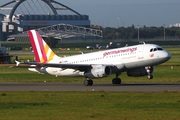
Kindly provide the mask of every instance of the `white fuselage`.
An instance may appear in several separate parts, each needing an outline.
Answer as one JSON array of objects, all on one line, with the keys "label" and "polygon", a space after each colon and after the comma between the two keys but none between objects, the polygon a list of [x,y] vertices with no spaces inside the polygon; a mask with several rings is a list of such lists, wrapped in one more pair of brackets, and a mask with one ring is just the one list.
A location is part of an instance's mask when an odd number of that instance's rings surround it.
[{"label": "white fuselage", "polygon": [[[100,65],[112,66],[116,66],[120,73],[128,70],[130,69],[148,66],[152,66],[160,64],[169,60],[171,56],[169,52],[164,50],[160,46],[153,44],[141,44],[139,45],[119,48],[106,50],[97,52],[90,53],[77,55],[65,57],[63,58],[57,58],[51,61],[50,62],[50,63],[69,64],[77,64],[81,65],[84,64],[88,64],[93,66]],[[34,68],[30,68],[28,69],[35,72],[46,73],[57,76],[84,76],[84,73],[74,69],[69,69],[53,67],[48,67],[44,68],[39,68],[41,69]]]}]

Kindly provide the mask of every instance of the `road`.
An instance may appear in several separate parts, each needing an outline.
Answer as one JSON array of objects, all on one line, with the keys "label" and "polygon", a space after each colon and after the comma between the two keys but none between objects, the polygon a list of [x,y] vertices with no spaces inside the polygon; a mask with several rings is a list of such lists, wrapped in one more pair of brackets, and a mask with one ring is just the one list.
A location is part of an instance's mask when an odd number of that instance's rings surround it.
[{"label": "road", "polygon": [[48,83],[0,83],[0,91],[110,91],[121,92],[125,91],[130,92],[155,92],[172,91],[176,91],[180,92],[180,84],[168,83],[156,83],[152,84],[144,83],[122,83],[122,85],[113,85],[110,83],[97,83],[92,86],[84,86],[83,83],[52,83],[46,82]]}]

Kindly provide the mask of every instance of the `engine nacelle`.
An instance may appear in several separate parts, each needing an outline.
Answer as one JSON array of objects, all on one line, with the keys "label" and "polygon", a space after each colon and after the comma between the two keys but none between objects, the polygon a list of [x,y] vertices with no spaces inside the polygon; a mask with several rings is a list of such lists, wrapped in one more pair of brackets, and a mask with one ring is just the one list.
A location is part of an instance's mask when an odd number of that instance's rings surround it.
[{"label": "engine nacelle", "polygon": [[108,66],[98,66],[96,67],[91,69],[91,70],[84,73],[85,77],[90,78],[100,78],[109,76],[111,73],[111,68]]},{"label": "engine nacelle", "polygon": [[127,75],[130,76],[135,77],[139,77],[143,76],[150,75],[153,73],[153,66],[148,66],[150,67],[144,67],[131,70],[127,71]]}]

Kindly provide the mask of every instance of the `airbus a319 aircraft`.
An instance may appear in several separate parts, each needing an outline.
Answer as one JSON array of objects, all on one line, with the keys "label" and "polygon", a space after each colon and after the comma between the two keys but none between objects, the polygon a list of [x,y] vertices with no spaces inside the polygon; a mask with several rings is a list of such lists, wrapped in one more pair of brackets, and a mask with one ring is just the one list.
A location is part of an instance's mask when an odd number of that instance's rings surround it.
[{"label": "airbus a319 aircraft", "polygon": [[111,79],[113,84],[121,84],[121,79],[117,77],[123,72],[126,72],[128,76],[138,77],[142,76],[146,76],[150,79],[154,78],[152,74],[153,72],[153,66],[158,65],[167,61],[172,57],[169,52],[165,50],[160,46],[155,44],[142,44],[131,46],[106,50],[102,51],[95,52],[65,57],[61,57],[57,56],[42,38],[37,31],[33,30],[29,30],[28,33],[34,53],[35,58],[36,62],[28,63],[32,65],[29,69],[30,71],[57,76],[81,76],[85,77],[84,84],[86,86],[93,86],[93,78],[100,78],[107,77],[112,74],[115,74],[115,78]]}]

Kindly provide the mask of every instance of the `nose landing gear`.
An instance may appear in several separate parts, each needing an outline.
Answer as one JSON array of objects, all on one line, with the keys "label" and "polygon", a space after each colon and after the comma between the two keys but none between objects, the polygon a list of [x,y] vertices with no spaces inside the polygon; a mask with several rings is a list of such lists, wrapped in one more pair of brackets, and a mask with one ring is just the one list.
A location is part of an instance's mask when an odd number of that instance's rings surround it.
[{"label": "nose landing gear", "polygon": [[151,66],[150,66],[146,67],[146,69],[148,74],[147,78],[149,79],[153,79],[153,74],[152,76],[153,71],[153,67]]}]

